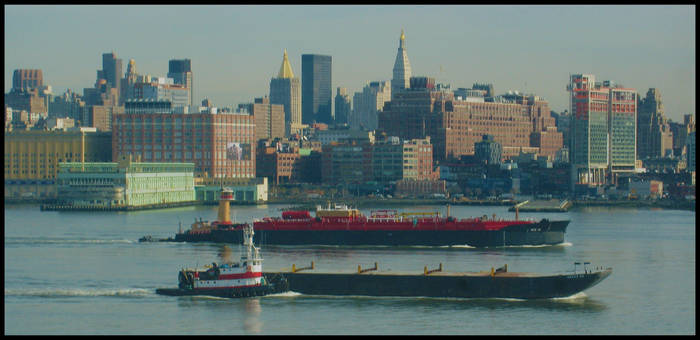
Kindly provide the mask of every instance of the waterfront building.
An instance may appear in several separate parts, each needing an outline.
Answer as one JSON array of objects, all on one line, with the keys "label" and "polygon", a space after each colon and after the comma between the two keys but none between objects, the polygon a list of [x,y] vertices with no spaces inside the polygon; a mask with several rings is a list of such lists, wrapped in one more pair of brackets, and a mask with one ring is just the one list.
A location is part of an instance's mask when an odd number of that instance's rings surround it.
[{"label": "waterfront building", "polygon": [[696,170],[695,166],[696,152],[696,133],[697,132],[693,131],[688,134],[687,143],[687,170],[694,173]]},{"label": "waterfront building", "polygon": [[188,90],[187,105],[191,105],[194,99],[193,82],[193,76],[191,64],[191,59],[173,59],[169,61],[169,65],[167,77],[173,79],[175,85],[181,85]]},{"label": "waterfront building", "polygon": [[344,142],[350,142],[354,141],[358,143],[374,143],[375,139],[374,131],[363,131],[344,128],[331,128],[333,129],[315,130],[310,140],[319,141],[322,146],[333,143]]},{"label": "waterfront building", "polygon": [[571,127],[571,185],[576,186],[577,184],[597,186],[607,184],[615,184],[619,175],[633,173],[636,167],[636,144],[637,95],[634,89],[622,88],[608,81],[601,84],[595,82],[595,76],[586,74],[575,74],[570,76],[570,82],[568,89],[571,93],[570,99],[572,120]]},{"label": "waterfront building", "polygon": [[[232,190],[233,203],[238,204],[253,204],[264,203],[268,201],[268,179],[264,177],[244,178],[213,178],[195,178],[195,193],[197,202],[208,204],[218,204],[221,193],[223,187]],[[231,218],[235,221],[235,215]]]},{"label": "waterfront building", "polygon": [[309,54],[304,54],[302,57],[302,77],[301,81],[302,109],[302,123],[309,124],[316,122],[328,124],[332,124],[334,120],[332,109],[332,57],[327,55]]},{"label": "waterfront building", "polygon": [[642,159],[664,157],[668,155],[672,152],[673,144],[673,137],[668,119],[666,117],[661,95],[659,90],[651,87],[647,92],[646,97],[639,99],[639,113],[637,123],[637,133],[638,137],[637,142],[638,158]]},{"label": "waterfront building", "polygon": [[338,125],[349,124],[349,118],[351,115],[351,100],[348,94],[346,88],[338,87],[337,92],[335,99],[335,123]]},{"label": "waterfront building", "polygon": [[382,141],[379,141],[373,144],[371,150],[372,168],[366,170],[372,172],[372,177],[374,181],[385,183],[404,179],[411,180],[434,180],[438,177],[433,168],[432,153],[432,146],[430,143],[430,137],[423,139],[415,139],[402,141],[397,137],[390,137]]},{"label": "waterfront building", "polygon": [[50,198],[55,197],[56,193],[54,183],[59,169],[58,164],[62,162],[100,162],[111,161],[111,134],[103,132],[99,132],[93,128],[77,128],[71,129],[51,131],[31,130],[6,132],[4,138],[5,166],[5,198]]},{"label": "waterfront building", "polygon": [[[491,134],[503,147],[503,158],[511,157],[528,148],[540,152],[540,148],[531,146],[531,134],[539,132],[547,131],[547,138],[561,141],[561,133],[552,128],[555,124],[549,110],[548,103],[538,96],[516,94],[509,97],[503,96],[492,102],[471,102],[455,98],[454,93],[436,88],[434,79],[427,77],[411,77],[411,87],[391,96],[392,100],[384,104],[384,109],[378,114],[378,129],[391,136],[398,136],[403,139],[420,139],[430,135],[433,148],[433,161],[443,161],[449,159],[457,159],[463,155],[475,155],[475,143],[480,141],[485,134]],[[561,148],[560,144],[550,147],[557,150]],[[547,154],[556,152],[546,150]]]},{"label": "waterfront building", "polygon": [[293,183],[306,182],[308,179],[304,171],[310,155],[313,150],[308,147],[301,147],[298,141],[278,141],[260,141],[258,148],[256,163],[257,176],[269,178],[271,182],[276,185],[288,183]]},{"label": "waterfront building", "polygon": [[411,69],[410,63],[407,55],[404,31],[402,28],[400,37],[398,50],[393,69],[393,76],[391,82],[391,95],[397,94],[400,91],[410,87]]},{"label": "waterfront building", "polygon": [[228,113],[220,113],[215,114],[205,113],[182,114],[178,113],[168,114],[124,114],[115,116],[112,137],[114,148],[112,152],[114,160],[128,154],[139,155],[144,162],[193,162],[195,166],[195,177],[232,178],[255,178],[255,125],[254,116],[248,114]]},{"label": "waterfront building", "polygon": [[378,127],[378,112],[384,108],[385,103],[391,100],[392,90],[389,82],[374,81],[365,85],[361,92],[356,92],[353,97],[353,107],[352,116],[349,123],[352,128],[358,130],[376,130]]},{"label": "waterfront building", "polygon": [[156,163],[132,161],[132,157],[127,156],[117,162],[60,162],[56,183],[58,196],[56,201],[56,205],[69,205],[74,207],[91,208],[127,208],[157,206],[164,206],[181,203],[190,203],[195,201],[194,177],[194,163]]},{"label": "waterfront building", "polygon": [[255,98],[254,103],[242,104],[238,106],[239,110],[244,110],[249,114],[255,116],[255,140],[281,138],[285,137],[284,105],[272,104],[267,96],[262,98]]},{"label": "waterfront building", "polygon": [[321,176],[323,183],[334,185],[342,183],[347,184],[361,184],[372,180],[372,145],[368,143],[356,144],[343,143],[343,144],[334,143],[322,146],[321,161]]},{"label": "waterfront building", "polygon": [[475,143],[475,155],[476,159],[485,163],[486,164],[501,164],[502,150],[501,144],[495,141],[494,140],[492,135],[483,135],[482,141]]},{"label": "waterfront building", "polygon": [[285,136],[289,136],[300,133],[302,126],[302,108],[301,85],[299,77],[295,77],[288,59],[287,53],[285,48],[282,65],[276,78],[272,78],[270,82],[270,103],[283,105],[284,109]]}]

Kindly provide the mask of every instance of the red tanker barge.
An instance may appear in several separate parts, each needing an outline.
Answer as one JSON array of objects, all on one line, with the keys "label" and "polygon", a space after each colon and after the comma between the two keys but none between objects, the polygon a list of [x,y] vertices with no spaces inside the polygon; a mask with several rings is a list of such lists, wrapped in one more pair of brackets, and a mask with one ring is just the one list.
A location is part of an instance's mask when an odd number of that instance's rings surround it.
[{"label": "red tanker barge", "polygon": [[[568,220],[552,221],[545,219],[538,221],[530,219],[524,220],[516,218],[510,220],[495,218],[497,216],[460,219],[450,216],[442,216],[436,212],[408,212],[400,213],[394,210],[382,210],[372,211],[370,216],[363,215],[359,210],[342,205],[329,206],[325,208],[318,206],[314,217],[309,211],[284,211],[281,217],[267,217],[253,221],[256,243],[274,245],[320,245],[391,246],[457,246],[492,247],[538,245],[553,245],[563,243]],[[242,230],[245,224],[235,224],[225,219],[229,210],[229,201],[222,196],[219,208],[219,218],[222,222],[210,222],[196,221],[190,230],[178,232],[174,238],[164,239],[160,241],[191,242],[210,242],[241,243],[243,235]]]}]

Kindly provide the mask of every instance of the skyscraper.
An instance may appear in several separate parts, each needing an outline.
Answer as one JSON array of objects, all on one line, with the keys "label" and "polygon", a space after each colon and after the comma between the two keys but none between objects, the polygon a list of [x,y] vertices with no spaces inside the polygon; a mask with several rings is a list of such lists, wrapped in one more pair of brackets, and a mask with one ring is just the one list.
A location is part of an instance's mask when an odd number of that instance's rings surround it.
[{"label": "skyscraper", "polygon": [[603,84],[595,83],[595,75],[579,74],[570,75],[570,82],[568,89],[571,93],[571,137],[570,142],[572,187],[578,184],[597,185],[612,184],[616,182],[617,173],[634,172],[636,157],[636,139],[637,99],[636,90],[619,87],[607,81]]},{"label": "skyscraper", "polygon": [[182,85],[188,89],[189,91],[188,105],[192,105],[194,99],[193,94],[193,77],[190,59],[173,59],[169,61],[169,70],[167,76],[168,78],[172,78],[174,80],[174,84]]},{"label": "skyscraper", "polygon": [[108,86],[112,88],[117,89],[117,99],[121,98],[120,90],[121,92],[121,79],[123,74],[122,67],[122,59],[117,58],[115,52],[109,53],[103,53],[102,58],[103,60],[102,65],[103,67],[101,71],[98,71],[98,83],[100,79],[105,79]]},{"label": "skyscraper", "polygon": [[332,80],[331,76],[332,70],[332,57],[327,55],[305,54],[302,57],[302,122],[305,124],[316,122],[332,124],[334,119],[332,115]]},{"label": "skyscraper", "polygon": [[398,93],[402,89],[410,88],[411,68],[405,47],[405,36],[402,28],[398,50],[393,70],[393,77],[391,83],[392,96]]},{"label": "skyscraper", "polygon": [[392,96],[391,87],[388,81],[377,81],[368,83],[362,90],[362,92],[355,92],[353,99],[353,112],[349,124],[353,129],[368,130],[375,130],[378,126],[378,112],[383,109],[386,102],[390,101]]},{"label": "skyscraper", "polygon": [[336,124],[348,124],[351,113],[351,100],[347,92],[346,88],[337,87],[337,93],[335,99],[335,120]]},{"label": "skyscraper", "polygon": [[299,78],[294,76],[291,66],[289,62],[286,50],[285,50],[281,67],[276,78],[272,78],[270,82],[270,94],[269,98],[271,104],[279,104],[284,106],[285,135],[289,136],[300,132],[302,120],[301,99],[301,86]]},{"label": "skyscraper", "polygon": [[663,103],[661,97],[660,91],[654,88],[650,88],[647,93],[645,98],[642,98],[639,102],[639,114],[637,124],[638,144],[637,142],[638,158],[641,159],[664,157],[667,151],[673,147],[673,138],[668,121],[665,115]]}]

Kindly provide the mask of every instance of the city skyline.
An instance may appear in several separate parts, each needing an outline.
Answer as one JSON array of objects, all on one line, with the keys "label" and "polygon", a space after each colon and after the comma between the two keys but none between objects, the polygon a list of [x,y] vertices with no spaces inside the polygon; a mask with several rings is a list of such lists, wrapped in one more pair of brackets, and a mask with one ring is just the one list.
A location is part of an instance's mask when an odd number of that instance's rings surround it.
[{"label": "city skyline", "polygon": [[[360,92],[367,82],[391,80],[401,29],[405,31],[407,52],[411,62],[412,75],[434,77],[437,82],[450,84],[453,88],[470,87],[476,82],[493,84],[496,95],[512,90],[539,95],[549,102],[551,109],[558,112],[569,109],[566,87],[570,73],[595,74],[598,80],[612,80],[643,95],[649,87],[660,90],[668,118],[681,122],[683,114],[695,114],[695,6],[365,6],[231,6],[145,6],[141,5],[119,6],[41,6],[5,5],[5,93],[11,86],[14,69],[42,69],[45,85],[52,85],[55,96],[69,89],[79,93],[94,86],[96,70],[101,69],[101,54],[113,52],[126,63],[133,58],[140,73],[164,77],[168,72],[168,61],[172,59],[191,59],[194,78],[194,105],[206,97],[217,106],[235,106],[269,94],[270,80],[279,72],[279,56],[287,49],[292,69],[301,72],[301,54],[323,54],[333,57],[332,89],[345,86],[349,93]],[[113,18],[126,18],[139,25],[125,25]]]}]

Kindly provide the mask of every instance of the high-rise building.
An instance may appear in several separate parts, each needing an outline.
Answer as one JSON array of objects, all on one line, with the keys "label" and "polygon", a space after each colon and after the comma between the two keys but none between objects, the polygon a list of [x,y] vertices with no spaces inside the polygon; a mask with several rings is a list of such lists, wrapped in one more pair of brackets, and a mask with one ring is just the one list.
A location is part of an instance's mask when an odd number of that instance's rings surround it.
[{"label": "high-rise building", "polygon": [[400,90],[405,89],[410,87],[411,68],[405,47],[405,37],[403,29],[402,29],[396,58],[393,69],[393,77],[391,83],[391,91],[392,95],[397,94]]},{"label": "high-rise building", "polygon": [[661,97],[660,91],[654,88],[650,88],[647,93],[645,98],[640,98],[639,103],[639,113],[637,123],[637,131],[638,137],[637,142],[638,158],[643,159],[664,157],[673,147],[673,137],[668,120],[665,115],[665,111]]},{"label": "high-rise building", "polygon": [[98,71],[98,83],[100,79],[105,79],[106,83],[109,87],[117,89],[117,97],[118,101],[120,97],[121,85],[121,79],[123,74],[122,67],[122,59],[117,58],[115,52],[105,53],[102,56],[102,65],[103,67],[101,71]]},{"label": "high-rise building", "polygon": [[282,139],[285,135],[284,110],[283,105],[277,104],[271,104],[269,97],[264,97],[260,98],[255,98],[253,103],[243,104],[239,104],[239,109],[243,109],[255,117],[255,140],[257,141],[261,139],[273,139],[277,138]]},{"label": "high-rise building", "polygon": [[368,130],[374,130],[378,128],[378,112],[384,108],[385,103],[391,100],[392,90],[389,81],[380,82],[376,81],[368,84],[363,88],[362,92],[356,92],[353,97],[353,109],[351,118],[349,123],[353,129]]},{"label": "high-rise building", "polygon": [[697,132],[693,131],[689,133],[687,140],[687,170],[692,172],[696,171],[696,166],[695,162],[696,156],[696,142],[695,138]]},{"label": "high-rise building", "polygon": [[636,90],[616,86],[612,82],[596,83],[594,75],[582,74],[575,74],[570,76],[570,82],[568,89],[571,93],[571,143],[570,147],[572,186],[577,184],[596,185],[613,184],[617,182],[617,175],[621,173],[630,173],[634,171],[636,160],[636,141],[637,97]]},{"label": "high-rise building", "polygon": [[194,99],[193,92],[193,76],[190,59],[173,59],[169,61],[169,70],[167,76],[168,78],[172,78],[174,80],[174,84],[182,85],[189,90],[188,101],[190,106]]},{"label": "high-rise building", "polygon": [[695,131],[695,124],[694,115],[690,114],[685,114],[683,122],[678,123],[674,122],[669,122],[669,126],[670,126],[673,137],[673,152],[674,156],[678,157],[686,154],[687,150],[686,146],[687,144],[686,140],[687,140],[689,133]]},{"label": "high-rise building", "polygon": [[351,100],[347,92],[346,88],[337,87],[337,93],[335,97],[335,123],[340,125],[349,123],[349,118],[351,114]]},{"label": "high-rise building", "polygon": [[302,128],[302,110],[301,85],[299,77],[295,77],[288,59],[287,53],[285,49],[281,68],[276,78],[272,78],[270,82],[270,103],[283,105],[284,109],[285,135],[289,136],[300,132]]},{"label": "high-rise building", "polygon": [[319,123],[332,124],[334,120],[332,109],[332,57],[327,55],[307,54],[303,54],[302,60],[302,123],[309,124],[315,122]]},{"label": "high-rise building", "polygon": [[14,70],[13,77],[13,83],[12,88],[16,90],[24,89],[25,90],[31,89],[35,89],[39,88],[43,86],[43,75],[41,69],[18,69]]}]

